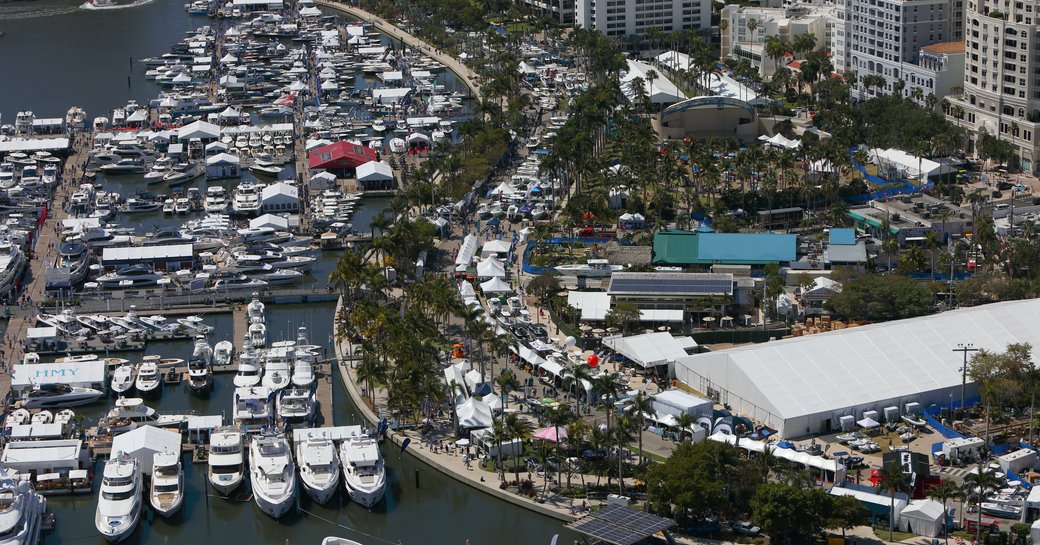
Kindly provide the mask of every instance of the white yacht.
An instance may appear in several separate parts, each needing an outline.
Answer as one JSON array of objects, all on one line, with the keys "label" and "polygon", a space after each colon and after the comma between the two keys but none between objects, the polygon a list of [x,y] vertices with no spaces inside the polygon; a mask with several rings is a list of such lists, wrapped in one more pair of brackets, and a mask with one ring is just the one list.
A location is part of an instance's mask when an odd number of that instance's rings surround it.
[{"label": "white yacht", "polygon": [[334,494],[339,481],[341,469],[336,447],[327,430],[316,428],[294,430],[294,444],[296,448],[296,455],[299,466],[300,479],[306,493],[316,502],[324,505]]},{"label": "white yacht", "polygon": [[227,496],[243,482],[245,469],[244,436],[243,432],[234,427],[221,427],[214,430],[210,439],[210,450],[208,458],[208,479],[210,484],[220,493]]},{"label": "white yacht", "polygon": [[209,186],[207,188],[204,209],[207,213],[222,213],[227,210],[228,204],[224,188],[219,186]]},{"label": "white yacht", "polygon": [[362,545],[361,543],[351,540],[344,538],[333,536],[327,536],[322,540],[321,545]]},{"label": "white yacht", "polygon": [[44,408],[70,407],[90,404],[105,395],[103,391],[91,388],[77,387],[64,384],[45,384],[36,386],[25,396],[22,407],[27,409]]},{"label": "white yacht", "polygon": [[267,332],[265,323],[261,321],[254,321],[250,323],[247,333],[250,342],[254,348],[261,350],[265,349],[267,345]]},{"label": "white yacht", "polygon": [[264,373],[262,379],[263,386],[269,388],[273,391],[277,391],[289,385],[291,376],[291,363],[294,357],[295,349],[295,341],[279,341],[272,344],[270,348],[265,351]]},{"label": "white yacht", "polygon": [[301,326],[298,330],[298,335],[294,354],[295,358],[291,380],[294,385],[299,387],[308,388],[314,383],[315,379],[313,368],[313,363],[315,356],[311,350],[312,346],[307,344],[306,328]]},{"label": "white yacht", "polygon": [[257,293],[253,293],[251,302],[247,305],[247,315],[249,323],[254,323],[258,321],[261,323],[265,323],[265,305],[260,301]]},{"label": "white yacht", "polygon": [[15,287],[27,263],[25,256],[18,246],[14,244],[9,240],[3,238],[0,242],[0,295],[6,294],[12,291]]},{"label": "white yacht", "polygon": [[254,215],[258,213],[260,209],[260,189],[257,185],[250,182],[243,182],[238,185],[235,191],[232,203],[232,210],[235,214],[242,215]]},{"label": "white yacht", "polygon": [[239,388],[254,386],[260,383],[261,379],[261,372],[259,366],[259,360],[250,339],[247,335],[244,340],[243,352],[239,356],[237,373],[233,380],[234,385]]},{"label": "white yacht", "polygon": [[176,513],[182,506],[184,499],[184,476],[179,453],[163,451],[153,454],[153,468],[151,480],[150,501],[152,508],[162,516],[169,517]]},{"label": "white yacht", "polygon": [[99,532],[110,542],[119,542],[129,536],[135,528],[139,520],[142,506],[142,475],[140,466],[137,460],[125,453],[116,453],[105,465],[96,512],[95,523]]},{"label": "white yacht", "polygon": [[316,404],[314,394],[310,389],[291,386],[280,391],[276,401],[276,407],[278,418],[283,424],[287,423],[296,426],[301,424],[311,426],[315,415]]},{"label": "white yacht", "polygon": [[340,443],[339,452],[342,465],[345,487],[351,499],[369,509],[383,499],[386,484],[384,463],[375,439],[362,433],[359,425],[357,431]]},{"label": "white yacht", "polygon": [[158,391],[161,387],[161,378],[158,367],[158,363],[154,361],[144,361],[139,366],[135,383],[138,393],[142,395],[148,395]]},{"label": "white yacht", "polygon": [[134,385],[136,374],[134,366],[127,364],[123,364],[115,369],[112,376],[110,386],[113,392],[117,394],[122,394],[130,390]]},{"label": "white yacht", "polygon": [[160,180],[166,182],[168,186],[173,187],[189,183],[203,175],[204,171],[202,167],[197,164],[191,163],[180,163],[171,167],[169,171]]},{"label": "white yacht", "polygon": [[103,419],[109,426],[113,426],[124,421],[134,425],[127,430],[140,426],[147,425],[163,428],[172,427],[180,427],[186,424],[190,416],[189,414],[160,414],[153,408],[145,405],[143,398],[133,398],[121,397],[116,400],[115,407],[109,411]]},{"label": "white yacht", "polygon": [[260,386],[242,387],[235,389],[232,408],[233,412],[232,416],[234,424],[247,432],[257,431],[273,423],[272,421],[273,413],[272,393],[270,389]]},{"label": "white yacht", "polygon": [[163,275],[153,270],[151,266],[142,264],[132,265],[115,272],[105,274],[98,277],[97,281],[102,287],[110,289],[119,288],[136,288],[156,285]]},{"label": "white yacht", "polygon": [[586,264],[575,264],[559,265],[555,267],[555,271],[563,275],[591,277],[602,277],[609,276],[614,272],[619,272],[624,270],[624,265],[611,265],[607,259],[589,259]]},{"label": "white yacht", "polygon": [[275,518],[279,518],[287,513],[294,505],[296,481],[292,452],[284,434],[265,434],[252,439],[249,448],[249,456],[250,476],[255,502],[263,512]]},{"label": "white yacht", "polygon": [[233,344],[229,341],[225,340],[217,343],[213,350],[213,365],[220,366],[230,365],[233,354]]},{"label": "white yacht", "polygon": [[17,480],[4,469],[0,469],[0,543],[7,545],[36,545],[42,541],[42,518],[45,513],[47,504],[46,498],[35,490],[28,480]]},{"label": "white yacht", "polygon": [[193,353],[188,363],[188,369],[189,387],[193,393],[199,394],[208,392],[211,389],[213,380],[212,371],[213,352],[203,336],[196,337]]}]

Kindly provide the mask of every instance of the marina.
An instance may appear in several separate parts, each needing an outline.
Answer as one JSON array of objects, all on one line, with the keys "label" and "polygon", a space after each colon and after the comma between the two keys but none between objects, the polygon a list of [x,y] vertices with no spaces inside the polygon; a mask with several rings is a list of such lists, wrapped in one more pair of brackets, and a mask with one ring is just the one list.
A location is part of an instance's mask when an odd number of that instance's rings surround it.
[{"label": "marina", "polygon": [[[324,286],[335,257],[328,252],[372,241],[368,225],[395,192],[381,175],[363,181],[342,177],[333,184],[344,189],[317,189],[307,184],[307,140],[385,131],[385,146],[396,147],[408,134],[404,103],[384,104],[361,95],[334,93],[357,70],[355,89],[386,81],[374,67],[344,64],[340,57],[336,78],[316,79],[305,84],[355,112],[337,114],[334,108],[306,112],[298,125],[273,106],[213,95],[218,89],[233,89],[232,78],[214,78],[196,96],[168,84],[161,74],[130,77],[146,82],[136,88],[178,92],[160,98],[128,95],[124,106],[62,98],[57,103],[19,102],[40,113],[79,101],[106,119],[98,122],[70,112],[69,160],[55,172],[41,153],[37,165],[45,181],[36,204],[55,203],[42,213],[21,291],[36,302],[32,309],[9,301],[5,332],[27,342],[12,346],[8,357],[22,366],[77,365],[100,369],[101,399],[74,407],[78,428],[55,435],[42,428],[16,432],[24,441],[8,442],[43,453],[44,441],[73,441],[63,447],[76,463],[56,472],[34,470],[34,486],[50,498],[47,543],[81,539],[87,532],[110,541],[217,540],[232,527],[235,539],[318,542],[332,533],[356,538],[359,543],[416,541],[421,537],[408,529],[439,526],[436,521],[459,509],[491,515],[466,529],[444,530],[443,540],[487,539],[511,528],[517,535],[549,536],[553,527],[519,510],[505,512],[495,499],[470,496],[464,488],[408,457],[388,460],[384,471],[381,450],[375,442],[356,450],[342,448],[336,438],[332,458],[338,462],[343,452],[365,465],[352,487],[316,478],[329,458],[285,451],[291,465],[282,482],[297,482],[293,464],[309,475],[284,513],[271,480],[277,456],[263,442],[247,441],[257,459],[270,459],[272,470],[225,499],[208,487],[223,479],[207,477],[213,437],[221,425],[230,425],[243,355],[257,359],[261,369],[287,359],[288,385],[269,405],[272,425],[297,421],[296,432],[315,425],[319,431],[360,422],[348,398],[336,401],[339,378],[333,373],[331,318],[336,297]],[[418,96],[442,117],[462,113],[463,92],[451,97],[455,80],[434,64],[410,56]],[[217,137],[196,148],[192,135],[184,134],[181,157],[163,134],[143,125],[221,127]],[[248,306],[254,299],[268,305],[266,346],[256,346]],[[420,154],[435,140],[448,138],[450,122],[412,128],[427,131],[404,148]],[[211,61],[252,54],[247,49],[225,49],[229,42],[198,30],[193,36],[206,37]],[[11,187],[35,191],[34,173],[26,159],[16,156]],[[102,4],[51,16],[69,22],[85,17],[116,21]],[[181,11],[173,16],[185,31],[203,21]],[[138,55],[131,70],[147,72],[163,67]],[[161,17],[162,2],[142,3],[130,8]],[[194,110],[204,95],[226,101],[220,108]],[[141,42],[155,54],[159,35]],[[386,39],[366,31],[371,48]],[[18,116],[37,128],[28,108]],[[248,122],[230,110],[251,110]],[[382,149],[400,167],[403,156]],[[44,140],[41,135],[20,134],[28,142]],[[171,444],[153,429],[179,437]],[[378,460],[379,482],[369,482]],[[360,426],[351,427],[351,437],[363,433]],[[401,130],[386,125],[399,117]],[[289,226],[279,218],[297,215]],[[5,95],[0,109],[15,101]],[[380,116],[382,127],[365,110]]]}]

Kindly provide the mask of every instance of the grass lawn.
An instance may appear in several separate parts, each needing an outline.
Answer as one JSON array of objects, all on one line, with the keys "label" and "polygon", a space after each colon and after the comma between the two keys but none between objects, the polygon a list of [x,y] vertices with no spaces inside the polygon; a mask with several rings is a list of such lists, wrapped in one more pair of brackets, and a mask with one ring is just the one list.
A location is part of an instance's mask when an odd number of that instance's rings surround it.
[{"label": "grass lawn", "polygon": [[[875,526],[873,528],[875,536],[884,541],[889,541],[889,528],[882,526]],[[892,541],[902,541],[918,537],[916,534],[905,532],[896,531],[892,533]]]}]

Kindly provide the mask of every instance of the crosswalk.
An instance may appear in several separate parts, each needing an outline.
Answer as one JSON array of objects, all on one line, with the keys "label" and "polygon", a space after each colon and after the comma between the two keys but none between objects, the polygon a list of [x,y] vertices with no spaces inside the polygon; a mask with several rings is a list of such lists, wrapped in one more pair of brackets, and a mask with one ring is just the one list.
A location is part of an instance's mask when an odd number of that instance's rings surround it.
[{"label": "crosswalk", "polygon": [[932,475],[940,475],[959,478],[962,479],[969,474],[971,470],[966,468],[944,467],[934,465],[930,465],[930,471]]}]

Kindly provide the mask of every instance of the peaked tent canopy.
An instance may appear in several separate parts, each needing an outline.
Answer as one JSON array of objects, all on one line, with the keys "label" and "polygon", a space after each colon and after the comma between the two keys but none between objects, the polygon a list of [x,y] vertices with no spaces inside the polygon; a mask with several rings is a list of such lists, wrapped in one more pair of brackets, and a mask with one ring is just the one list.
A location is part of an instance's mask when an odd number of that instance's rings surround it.
[{"label": "peaked tent canopy", "polygon": [[500,277],[495,277],[490,280],[480,284],[482,292],[485,294],[502,293],[511,293],[513,290],[511,286]]}]

